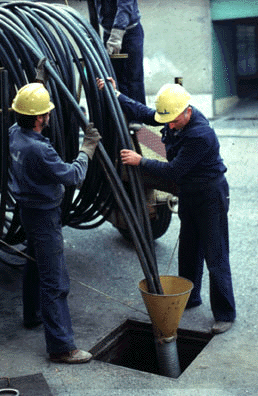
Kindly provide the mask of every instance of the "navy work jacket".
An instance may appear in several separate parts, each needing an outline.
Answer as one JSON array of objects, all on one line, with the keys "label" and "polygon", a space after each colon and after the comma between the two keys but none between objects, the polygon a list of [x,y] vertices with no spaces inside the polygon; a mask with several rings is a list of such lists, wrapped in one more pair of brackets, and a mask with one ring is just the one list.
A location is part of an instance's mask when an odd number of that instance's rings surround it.
[{"label": "navy work jacket", "polygon": [[137,0],[95,0],[95,4],[97,9],[98,14],[99,22],[104,29],[108,32],[113,28],[124,30],[140,21],[140,12],[139,12]]},{"label": "navy work jacket", "polygon": [[[143,158],[140,165],[151,176],[159,177],[164,180],[170,180],[179,185],[181,190],[190,186],[203,185],[215,180],[226,172],[227,169],[220,155],[220,148],[218,140],[214,130],[204,115],[196,108],[192,106],[192,114],[189,122],[185,127],[178,131],[170,129],[168,124],[165,124],[161,131],[162,135],[161,141],[165,144],[167,162],[160,161]],[[121,94],[118,98],[122,108],[126,115],[129,122],[132,120],[155,126],[161,125],[154,120],[155,110],[152,109]]]},{"label": "navy work jacket", "polygon": [[49,209],[54,208],[60,205],[64,195],[65,186],[77,185],[83,182],[86,175],[88,164],[88,157],[84,152],[80,152],[76,160],[71,163],[65,163],[52,146],[48,138],[32,130],[22,128],[15,123],[9,131],[10,168],[11,174],[10,187],[15,199],[22,205],[26,207],[42,209]]}]

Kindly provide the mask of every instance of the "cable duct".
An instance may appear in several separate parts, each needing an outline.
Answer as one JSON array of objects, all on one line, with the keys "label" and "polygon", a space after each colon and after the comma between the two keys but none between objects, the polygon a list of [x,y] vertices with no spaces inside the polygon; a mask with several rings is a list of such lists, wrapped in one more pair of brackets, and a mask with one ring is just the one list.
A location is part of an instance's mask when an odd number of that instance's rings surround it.
[{"label": "cable duct", "polygon": [[[51,112],[50,125],[44,133],[51,141],[56,150],[65,161],[70,162],[78,155],[80,128],[84,129],[89,121],[94,122],[102,137],[94,158],[90,163],[86,179],[80,190],[73,187],[66,188],[65,196],[62,206],[62,220],[64,225],[80,229],[94,228],[105,222],[114,207],[118,206],[127,224],[151,293],[162,293],[158,273],[151,228],[141,176],[137,167],[127,167],[126,171],[129,182],[129,191],[125,190],[122,180],[122,168],[118,152],[123,148],[133,148],[125,119],[113,89],[108,82],[101,93],[97,88],[96,77],[105,78],[109,76],[115,77],[109,58],[99,36],[87,20],[69,6],[26,1],[1,2],[0,5],[1,127],[1,186],[0,223],[2,239],[8,244],[13,245],[24,242],[25,237],[19,219],[16,203],[8,188],[8,128],[15,122],[14,115],[9,109],[17,90],[27,83],[35,81],[36,69],[39,60],[46,56],[47,60],[45,66],[49,75],[48,89],[52,100],[55,104],[55,110]],[[87,110],[87,117],[81,109],[81,97]]]}]

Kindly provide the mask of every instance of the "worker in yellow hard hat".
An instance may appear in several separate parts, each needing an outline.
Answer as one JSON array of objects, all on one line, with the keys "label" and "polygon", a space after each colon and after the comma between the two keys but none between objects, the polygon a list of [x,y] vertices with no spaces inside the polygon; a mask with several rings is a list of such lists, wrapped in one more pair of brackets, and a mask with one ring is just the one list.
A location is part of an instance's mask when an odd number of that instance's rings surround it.
[{"label": "worker in yellow hard hat", "polygon": [[[179,210],[179,216],[181,223],[179,242],[179,275],[192,281],[194,285],[186,308],[192,308],[201,305],[201,287],[204,259],[209,270],[210,282],[210,302],[215,321],[211,332],[221,333],[230,329],[236,317],[236,313],[229,260],[228,212],[229,206],[229,189],[225,174],[227,170],[220,155],[219,143],[215,132],[205,117],[198,109],[191,105],[191,96],[185,88],[178,84],[166,84],[158,92],[155,103],[156,110],[130,99],[116,90],[119,102],[129,122],[133,120],[150,125],[163,125],[161,132],[166,151],[167,162],[144,158],[133,150],[121,149],[121,160],[124,165],[138,166],[142,172],[144,180],[152,181],[152,188],[159,188],[161,181],[163,185],[168,185],[172,182],[178,186]],[[102,89],[105,83],[103,79],[97,79],[98,88]],[[114,80],[109,78],[114,88],[116,89]]]},{"label": "worker in yellow hard hat", "polygon": [[77,157],[72,163],[65,163],[52,146],[48,138],[42,135],[43,129],[48,126],[51,112],[55,106],[51,101],[48,91],[42,83],[30,83],[20,89],[13,100],[12,107],[16,115],[16,123],[10,128],[9,135],[11,186],[12,193],[18,204],[21,222],[27,236],[27,253],[33,260],[28,260],[24,268],[23,289],[23,306],[24,326],[30,329],[43,323],[48,354],[51,361],[69,363],[82,363],[90,360],[91,354],[77,348],[75,344],[67,300],[69,289],[69,277],[64,258],[60,205],[64,196],[65,186],[77,185],[83,182],[87,172],[88,162],[93,156],[100,137],[98,132],[90,123],[85,132],[85,138]]}]

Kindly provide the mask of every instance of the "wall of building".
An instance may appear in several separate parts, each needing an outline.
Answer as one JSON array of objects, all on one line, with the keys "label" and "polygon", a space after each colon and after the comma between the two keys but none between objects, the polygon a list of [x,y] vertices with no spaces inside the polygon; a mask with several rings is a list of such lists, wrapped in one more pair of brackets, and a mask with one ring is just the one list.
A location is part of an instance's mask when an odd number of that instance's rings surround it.
[{"label": "wall of building", "polygon": [[[192,96],[192,104],[201,109],[206,116],[210,118],[225,111],[237,102],[234,51],[231,21],[237,18],[247,18],[251,16],[258,16],[258,0],[251,1],[241,0],[138,0],[145,34],[144,61],[146,94],[148,104],[153,106],[156,93],[163,84],[174,81],[175,77],[183,77],[183,84]],[[74,7],[88,19],[88,9],[86,1],[68,0],[70,6]],[[64,3],[64,0],[44,0],[48,2],[57,2]]]},{"label": "wall of building", "polygon": [[[138,0],[138,2],[142,17],[142,23],[145,34],[144,56],[145,82],[147,102],[150,106],[154,106],[154,99],[157,92],[162,85],[168,82],[174,82],[175,77],[183,77],[183,83],[186,88],[192,95],[192,104],[200,108],[206,116],[212,117],[213,111],[212,90],[213,92],[212,71],[212,44],[211,33],[210,0]],[[89,20],[88,11],[88,7],[86,1],[68,0],[69,5],[74,8],[82,14]],[[48,2],[57,2],[64,3],[64,0],[45,0]]]},{"label": "wall of building", "polygon": [[144,62],[146,94],[148,95],[150,103],[160,86],[168,82],[174,82],[174,77],[183,77],[183,83],[186,88],[193,96],[193,103],[202,108],[205,115],[212,117],[212,92],[213,88],[212,75],[212,46],[211,31],[210,4],[209,0],[138,0],[139,6],[142,16],[142,22],[145,34],[145,43],[144,50],[145,58]]},{"label": "wall of building", "polygon": [[205,0],[139,0],[139,5],[142,15],[142,23],[144,27],[145,35],[145,46],[144,51],[145,55],[146,81],[146,86],[148,93],[155,93],[159,85],[173,79],[174,77],[181,76],[184,78],[184,85],[193,93],[210,93],[212,89],[211,50],[211,34],[209,1]]}]

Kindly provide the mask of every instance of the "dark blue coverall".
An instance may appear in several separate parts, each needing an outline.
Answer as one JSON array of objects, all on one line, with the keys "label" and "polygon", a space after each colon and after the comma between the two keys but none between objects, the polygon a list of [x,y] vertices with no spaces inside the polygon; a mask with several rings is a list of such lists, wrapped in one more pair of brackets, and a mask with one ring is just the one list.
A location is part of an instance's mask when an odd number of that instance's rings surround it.
[{"label": "dark blue coverall", "polygon": [[[202,301],[200,296],[204,261],[205,259],[209,273],[210,283],[210,301],[213,314],[216,321],[232,322],[235,318],[236,314],[229,260],[228,214],[229,204],[229,188],[225,176],[226,168],[220,155],[218,139],[209,122],[199,110],[192,106],[192,113],[189,123],[179,131],[171,130],[166,123],[162,130],[162,141],[165,145],[167,162],[163,162],[142,158],[140,165],[143,173],[152,177],[175,182],[179,188],[179,217],[181,221],[179,244],[179,275],[188,279],[194,283],[194,287],[188,302],[188,308],[200,305]],[[127,98],[122,93],[118,98],[129,122],[133,119],[149,125],[160,125],[154,119],[155,110]]]},{"label": "dark blue coverall", "polygon": [[143,28],[140,22],[140,12],[139,12],[137,0],[95,0],[97,10],[100,24],[104,30],[103,40],[105,46],[110,34],[112,28],[123,30],[127,30],[123,38],[121,53],[128,53],[128,59],[114,59],[112,62],[117,79],[118,85],[118,89],[127,96],[144,104],[145,104],[144,72],[143,65],[143,53],[144,33]]},{"label": "dark blue coverall", "polygon": [[64,196],[65,186],[77,185],[85,179],[88,165],[88,157],[84,152],[80,152],[76,160],[72,163],[64,163],[50,143],[49,139],[34,131],[22,128],[15,124],[10,128],[9,139],[11,180],[10,188],[19,206],[21,221],[27,236],[27,252],[29,256],[35,258],[36,262],[28,260],[24,268],[23,285],[23,299],[24,323],[31,324],[38,322],[42,317],[48,354],[60,354],[76,349],[67,299],[69,291],[69,277],[64,255],[60,205]]}]

